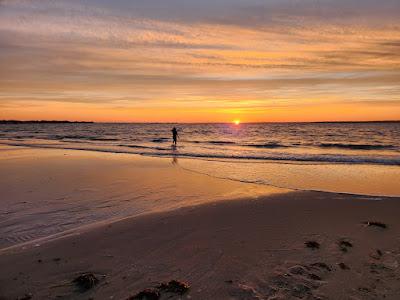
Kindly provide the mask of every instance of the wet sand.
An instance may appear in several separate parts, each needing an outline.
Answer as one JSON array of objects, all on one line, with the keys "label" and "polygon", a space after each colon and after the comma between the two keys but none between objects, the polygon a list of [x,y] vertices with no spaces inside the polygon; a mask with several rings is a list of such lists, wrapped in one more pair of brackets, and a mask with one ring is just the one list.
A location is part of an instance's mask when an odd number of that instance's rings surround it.
[{"label": "wet sand", "polygon": [[[400,222],[398,217],[400,209],[400,198],[370,198],[363,196],[316,192],[286,192],[266,196],[198,204],[166,211],[150,213],[121,220],[88,226],[56,239],[17,246],[0,252],[0,299],[73,299],[126,299],[148,288],[156,288],[160,283],[178,280],[190,284],[190,290],[183,295],[161,291],[161,299],[400,299]],[[83,291],[73,281],[79,274],[91,272],[99,281],[93,288]],[[386,224],[386,228],[364,224],[368,221],[377,221]]]},{"label": "wet sand", "polygon": [[[311,192],[295,192],[290,194],[267,197],[263,199],[226,202],[179,209],[171,212],[146,215],[109,224],[78,235],[70,236],[40,245],[6,252],[0,255],[0,293],[4,299],[13,299],[32,293],[34,299],[125,299],[143,290],[174,279],[186,282],[191,286],[186,296],[192,299],[400,299],[400,282],[399,199],[390,199],[379,201],[367,201],[357,197]],[[101,280],[94,288],[81,293],[72,282],[75,277],[84,272],[91,272]],[[362,224],[369,220],[380,220],[389,226],[385,229]],[[305,247],[306,241],[317,241],[320,245],[319,250]],[[348,241],[352,246],[340,246],[340,241]]]},{"label": "wet sand", "polygon": [[181,207],[235,198],[254,197],[267,194],[287,192],[288,191],[263,185],[247,184],[235,181],[217,179],[212,177],[183,170],[179,159],[142,157],[138,155],[69,150],[10,147],[0,146],[0,249],[14,245],[57,234],[96,223],[109,221],[151,212],[171,210]]}]

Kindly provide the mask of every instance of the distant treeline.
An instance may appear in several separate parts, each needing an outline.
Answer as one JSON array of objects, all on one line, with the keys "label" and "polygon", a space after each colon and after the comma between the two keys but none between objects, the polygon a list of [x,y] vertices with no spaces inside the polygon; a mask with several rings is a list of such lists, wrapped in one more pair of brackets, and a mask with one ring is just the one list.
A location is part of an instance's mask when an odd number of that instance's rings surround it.
[{"label": "distant treeline", "polygon": [[[320,124],[325,124],[323,123],[330,124],[335,124],[339,123],[344,124],[349,124],[366,123],[400,123],[400,120],[385,120],[381,121],[334,121],[316,122],[311,122],[309,123]],[[305,123],[307,123],[306,121]]]},{"label": "distant treeline", "polygon": [[90,124],[94,122],[75,121],[57,121],[39,120],[22,121],[16,120],[0,120],[0,124],[66,124],[64,123],[72,124],[79,123],[79,124],[84,123],[88,123]]}]

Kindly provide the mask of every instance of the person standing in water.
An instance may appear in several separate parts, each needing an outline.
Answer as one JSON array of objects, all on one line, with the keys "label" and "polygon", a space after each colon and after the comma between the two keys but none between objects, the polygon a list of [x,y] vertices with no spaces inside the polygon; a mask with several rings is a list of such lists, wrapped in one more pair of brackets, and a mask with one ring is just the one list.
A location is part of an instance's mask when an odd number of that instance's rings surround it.
[{"label": "person standing in water", "polygon": [[173,127],[172,132],[173,139],[173,143],[176,147],[177,144],[178,132],[176,128],[177,127]]}]

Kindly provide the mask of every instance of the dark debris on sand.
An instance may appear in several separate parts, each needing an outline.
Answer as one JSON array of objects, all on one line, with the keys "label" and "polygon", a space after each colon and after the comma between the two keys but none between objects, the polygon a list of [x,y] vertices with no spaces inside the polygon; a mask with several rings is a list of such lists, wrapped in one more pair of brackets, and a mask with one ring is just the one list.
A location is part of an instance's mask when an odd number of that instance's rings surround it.
[{"label": "dark debris on sand", "polygon": [[333,271],[332,270],[332,268],[328,265],[326,263],[320,262],[315,263],[311,264],[312,267],[315,267],[319,269],[323,269],[329,272]]},{"label": "dark debris on sand", "polygon": [[[317,262],[309,265],[295,265],[288,268],[286,272],[281,270],[274,276],[270,278],[268,293],[268,297],[262,298],[253,298],[256,299],[322,299],[315,293],[318,293],[318,289],[325,284],[325,280],[328,278],[329,274],[332,270],[330,266],[322,262]],[[265,287],[260,285],[259,288],[264,290],[259,290],[259,294],[263,294]]]},{"label": "dark debris on sand", "polygon": [[28,293],[21,297],[18,297],[17,300],[31,300],[33,297],[34,296],[30,293]]},{"label": "dark debris on sand", "polygon": [[346,240],[340,240],[338,243],[339,247],[342,252],[348,252],[349,248],[352,248],[353,246],[354,245],[350,242]]},{"label": "dark debris on sand", "polygon": [[304,266],[299,265],[295,265],[295,266],[290,267],[288,271],[289,271],[290,274],[299,275],[303,275],[307,273],[307,271]]},{"label": "dark debris on sand", "polygon": [[363,223],[368,226],[373,226],[378,227],[384,229],[386,229],[388,227],[385,223],[374,221],[368,221]]},{"label": "dark debris on sand", "polygon": [[376,260],[380,260],[383,255],[383,252],[381,250],[377,249],[377,250],[371,253],[370,252],[370,257]]},{"label": "dark debris on sand", "polygon": [[163,293],[168,294],[174,294],[182,296],[183,295],[190,289],[190,286],[186,283],[176,280],[172,280],[167,283],[162,283],[156,287],[154,288],[148,288],[140,292],[135,295],[128,298],[127,300],[156,300],[160,299],[160,298]]},{"label": "dark debris on sand", "polygon": [[159,291],[155,289],[145,289],[137,294],[128,298],[127,300],[156,300],[160,299],[160,295],[161,296]]},{"label": "dark debris on sand", "polygon": [[312,249],[318,249],[320,248],[320,244],[318,242],[314,241],[306,241],[305,244],[306,247]]},{"label": "dark debris on sand", "polygon": [[321,277],[313,273],[309,273],[308,276],[309,279],[317,281],[321,281],[322,279]]},{"label": "dark debris on sand", "polygon": [[370,266],[370,272],[373,273],[378,274],[382,271],[386,271],[389,270],[386,266],[382,264],[372,263]]},{"label": "dark debris on sand", "polygon": [[339,269],[346,270],[350,270],[350,267],[344,263],[342,262],[337,265],[341,268]]},{"label": "dark debris on sand", "polygon": [[189,285],[185,283],[175,280],[173,280],[167,283],[163,283],[159,285],[158,289],[165,292],[171,293],[175,293],[181,295],[185,294],[189,289]]},{"label": "dark debris on sand", "polygon": [[99,280],[94,274],[90,273],[85,273],[80,275],[72,281],[78,286],[78,287],[84,291],[92,288],[96,285],[98,284]]}]

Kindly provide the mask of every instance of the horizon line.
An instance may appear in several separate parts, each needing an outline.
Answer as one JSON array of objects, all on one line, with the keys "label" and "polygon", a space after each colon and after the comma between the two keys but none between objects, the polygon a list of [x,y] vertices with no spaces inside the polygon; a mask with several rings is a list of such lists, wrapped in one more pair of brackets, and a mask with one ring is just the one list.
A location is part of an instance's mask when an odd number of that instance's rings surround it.
[{"label": "horizon line", "polygon": [[[75,123],[80,123],[103,124],[231,124],[235,121],[219,122],[158,122],[142,122],[134,121],[130,122],[108,121],[110,122],[100,121],[85,121],[63,120],[0,120],[0,124],[13,123]],[[241,121],[240,124],[279,124],[302,123],[349,123],[396,123],[400,122],[400,119],[396,120],[385,120],[359,121],[355,120],[347,121],[263,121],[249,122]]]}]

